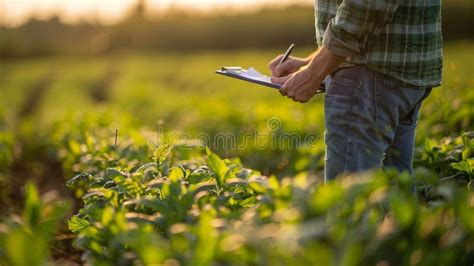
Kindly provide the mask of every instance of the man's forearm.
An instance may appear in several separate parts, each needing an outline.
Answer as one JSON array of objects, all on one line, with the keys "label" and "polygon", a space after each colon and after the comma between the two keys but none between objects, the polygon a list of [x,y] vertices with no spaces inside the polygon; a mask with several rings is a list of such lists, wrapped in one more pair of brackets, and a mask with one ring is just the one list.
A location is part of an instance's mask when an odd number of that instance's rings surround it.
[{"label": "man's forearm", "polygon": [[306,62],[306,65],[308,65],[313,59],[317,54],[319,51],[319,49],[315,51],[310,54],[310,55],[305,58]]},{"label": "man's forearm", "polygon": [[308,69],[316,79],[321,81],[328,75],[332,73],[344,62],[344,58],[336,55],[323,46],[307,58],[310,60],[307,66]]}]

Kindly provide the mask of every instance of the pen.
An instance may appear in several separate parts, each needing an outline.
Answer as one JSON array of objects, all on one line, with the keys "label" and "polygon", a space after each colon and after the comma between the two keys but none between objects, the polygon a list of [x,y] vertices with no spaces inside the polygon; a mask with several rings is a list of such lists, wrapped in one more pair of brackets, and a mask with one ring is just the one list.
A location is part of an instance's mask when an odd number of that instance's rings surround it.
[{"label": "pen", "polygon": [[294,46],[294,44],[291,44],[284,55],[281,59],[279,63],[280,64],[284,63],[288,58],[293,50]]}]

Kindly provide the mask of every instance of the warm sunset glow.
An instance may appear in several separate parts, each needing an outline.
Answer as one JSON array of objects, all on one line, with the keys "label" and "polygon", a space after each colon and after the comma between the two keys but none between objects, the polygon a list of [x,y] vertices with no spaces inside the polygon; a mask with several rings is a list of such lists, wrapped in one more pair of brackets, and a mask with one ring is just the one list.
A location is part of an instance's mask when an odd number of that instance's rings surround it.
[{"label": "warm sunset glow", "polygon": [[[49,17],[54,14],[58,14],[64,22],[75,22],[82,19],[98,19],[103,22],[113,22],[123,16],[128,8],[138,0],[39,0],[0,0],[0,12],[1,22],[7,25],[11,26],[20,24],[32,16],[43,18]],[[175,7],[190,9],[196,11],[228,10],[229,8],[235,10],[252,9],[260,7],[264,5],[276,5],[301,4],[312,3],[313,0],[241,0],[239,1],[233,0],[149,0],[146,2],[151,12],[158,12]]]}]

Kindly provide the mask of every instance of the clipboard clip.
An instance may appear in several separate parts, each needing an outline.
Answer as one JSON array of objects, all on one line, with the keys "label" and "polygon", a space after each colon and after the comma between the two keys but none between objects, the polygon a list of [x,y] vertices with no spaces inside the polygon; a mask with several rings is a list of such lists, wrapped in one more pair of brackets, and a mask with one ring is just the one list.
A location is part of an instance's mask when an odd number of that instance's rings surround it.
[{"label": "clipboard clip", "polygon": [[240,73],[244,70],[243,69],[242,67],[235,66],[232,66],[228,67],[222,67],[221,70],[224,71],[230,71]]}]

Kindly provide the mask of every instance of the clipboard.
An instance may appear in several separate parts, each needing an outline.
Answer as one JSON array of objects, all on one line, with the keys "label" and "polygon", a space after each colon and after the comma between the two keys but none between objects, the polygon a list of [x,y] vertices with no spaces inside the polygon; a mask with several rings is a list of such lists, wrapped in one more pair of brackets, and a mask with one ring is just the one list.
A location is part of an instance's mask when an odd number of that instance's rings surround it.
[{"label": "clipboard", "polygon": [[[224,67],[219,70],[216,70],[215,73],[234,78],[264,86],[276,89],[280,89],[282,85],[276,84],[271,82],[270,77],[264,75],[252,68],[246,69],[239,67]],[[325,92],[325,86],[324,81],[318,90],[317,90],[316,94],[323,93]]]},{"label": "clipboard", "polygon": [[[244,69],[240,67],[224,67],[219,70],[216,70],[216,73],[219,74],[242,80],[253,83],[265,86],[276,89],[280,89],[282,85],[276,84],[271,82],[270,77],[261,74],[252,68],[248,69]],[[257,78],[257,75],[246,75],[244,75],[250,71],[251,71],[251,74],[260,74],[260,77]]]}]

